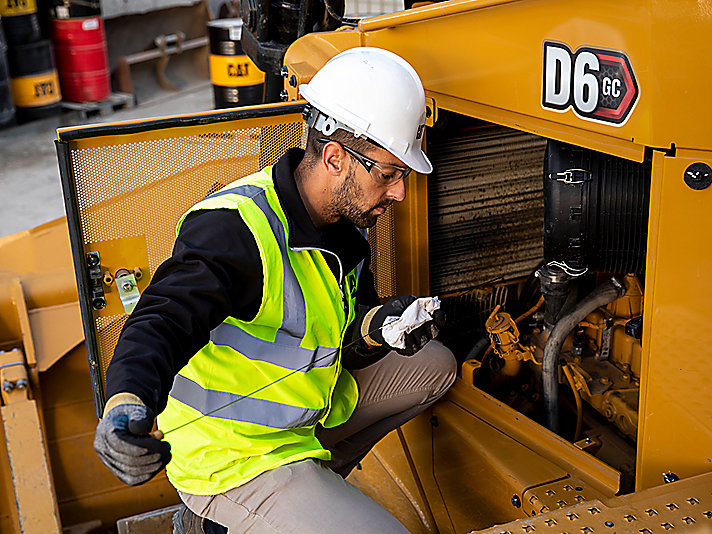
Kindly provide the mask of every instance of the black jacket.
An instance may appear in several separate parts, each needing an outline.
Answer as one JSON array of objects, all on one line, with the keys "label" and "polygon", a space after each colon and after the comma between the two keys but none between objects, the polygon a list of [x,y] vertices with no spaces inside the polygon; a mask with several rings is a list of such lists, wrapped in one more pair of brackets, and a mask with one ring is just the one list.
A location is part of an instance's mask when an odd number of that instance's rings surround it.
[{"label": "black jacket", "polygon": [[[136,395],[157,414],[163,410],[175,375],[199,349],[209,341],[210,332],[228,316],[244,320],[254,319],[262,298],[262,264],[254,237],[236,210],[200,210],[190,214],[183,223],[175,243],[172,256],[159,266],[123,329],[107,372],[106,399],[119,392],[129,392]],[[290,247],[306,246],[324,248],[338,254],[346,274],[365,258],[357,293],[357,303],[362,311],[379,303],[369,266],[369,248],[367,242],[352,224],[344,219],[319,231],[315,228],[302,202],[293,173],[303,156],[303,150],[291,149],[273,167],[273,178],[278,198],[287,217]],[[385,354],[384,350],[366,351],[357,344],[344,351],[341,361],[346,368],[359,368],[373,363]],[[339,269],[334,258],[325,253],[325,258],[335,276],[339,277]],[[346,339],[357,338],[360,320],[356,319],[353,335],[347,335]]]}]

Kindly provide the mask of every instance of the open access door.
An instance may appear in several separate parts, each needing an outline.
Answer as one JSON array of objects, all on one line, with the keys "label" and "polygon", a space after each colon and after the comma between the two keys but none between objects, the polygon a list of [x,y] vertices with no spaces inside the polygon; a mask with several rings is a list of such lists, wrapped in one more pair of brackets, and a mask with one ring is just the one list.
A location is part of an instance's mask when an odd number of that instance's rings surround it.
[{"label": "open access door", "polygon": [[302,120],[303,103],[271,105],[153,119],[59,129],[56,144],[80,302],[97,417],[103,413],[105,372],[122,328],[130,312],[158,266],[170,256],[175,238],[175,226],[181,215],[197,202],[231,182],[275,163],[288,148],[305,145],[306,128]]}]

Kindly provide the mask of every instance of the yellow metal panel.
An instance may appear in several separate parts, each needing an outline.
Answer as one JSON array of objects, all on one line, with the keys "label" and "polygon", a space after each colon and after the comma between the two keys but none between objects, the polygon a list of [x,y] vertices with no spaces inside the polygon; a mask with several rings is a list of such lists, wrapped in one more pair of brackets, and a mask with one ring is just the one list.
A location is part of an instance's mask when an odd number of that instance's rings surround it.
[{"label": "yellow metal panel", "polygon": [[[712,259],[709,230],[712,226],[712,187],[699,191],[689,188],[683,180],[686,167],[695,162],[712,163],[712,152],[684,153],[678,152],[678,157],[654,157],[645,290],[644,316],[645,320],[641,377],[641,397],[638,439],[637,488],[642,489],[661,484],[663,472],[671,471],[683,478],[712,470],[712,425],[712,390],[708,387],[712,379],[712,330],[709,325],[710,316]],[[693,344],[685,343],[686,339],[695,339]]]},{"label": "yellow metal panel", "polygon": [[577,477],[605,496],[618,492],[620,475],[617,471],[591,455],[579,449],[572,444],[479,389],[458,379],[445,397],[535,452],[545,459],[563,468],[569,475]]},{"label": "yellow metal panel", "polygon": [[473,528],[482,528],[493,524],[505,522],[524,515],[522,509],[512,506],[512,499],[515,494],[521,499],[526,489],[567,477],[567,472],[560,467],[479,418],[453,403],[440,403],[434,407],[433,413],[437,420],[437,426],[433,430],[433,450],[435,475],[456,532],[463,532]]},{"label": "yellow metal panel", "polygon": [[77,293],[74,270],[71,257],[68,231],[65,216],[32,229],[0,238],[0,271],[14,272],[21,280],[28,308],[32,309],[47,306],[53,306],[77,301]]},{"label": "yellow metal panel", "polygon": [[[288,49],[285,55],[284,64],[288,70],[288,78],[295,74],[299,84],[307,83],[320,67],[335,55],[344,50],[355,47],[364,45],[362,33],[346,30],[344,31],[311,33],[295,41]],[[288,92],[289,101],[297,100],[297,88],[286,82],[285,87]]]},{"label": "yellow metal panel", "polygon": [[[350,476],[349,480],[356,484],[362,491],[384,506],[409,528],[409,532],[422,532],[427,521],[423,504],[420,500],[416,484],[411,472],[401,444],[396,432],[392,432],[379,442],[364,460],[363,469]],[[402,428],[417,470],[418,475],[423,485],[440,534],[453,533],[447,510],[434,476],[432,446],[432,426],[429,422],[433,411],[429,410],[405,424]]]},{"label": "yellow metal panel", "polygon": [[38,368],[39,372],[44,372],[72,349],[84,341],[84,334],[82,328],[79,306],[78,302],[46,307],[29,311],[29,320],[33,338],[35,342]]},{"label": "yellow metal panel", "polygon": [[420,296],[429,295],[428,227],[427,175],[412,173],[406,183],[406,197],[404,201],[394,206],[394,247],[396,262],[396,295],[409,294]]},{"label": "yellow metal panel", "polygon": [[[709,148],[712,144],[711,116],[706,79],[712,71],[712,55],[700,53],[708,48],[706,38],[711,28],[709,6],[706,2],[641,0],[628,2],[610,0],[602,2],[537,0],[515,2],[470,0],[441,3],[363,21],[351,41],[333,33],[306,36],[292,46],[285,57],[285,64],[311,64],[312,69],[300,68],[294,73],[314,71],[327,59],[343,49],[361,44],[385,48],[400,54],[412,64],[422,79],[427,95],[433,97],[438,107],[474,116],[488,121],[635,160],[642,161],[644,146],[661,147]],[[630,61],[639,89],[639,98],[626,122],[620,126],[587,120],[578,116],[570,109],[559,113],[542,107],[543,61],[543,41],[562,42],[573,52],[581,47],[590,46],[624,53]]]},{"label": "yellow metal panel", "polygon": [[55,492],[63,528],[99,519],[105,528],[111,528],[119,518],[179,503],[179,498],[163,472],[147,484],[137,487],[129,487],[119,481],[99,460],[92,445],[97,422],[91,388],[85,348],[83,344],[66,354],[48,370],[40,375],[40,386],[45,437],[52,466]]},{"label": "yellow metal panel", "polygon": [[8,349],[21,348],[28,366],[36,365],[36,358],[33,339],[31,333],[29,319],[23,289],[18,276],[4,274],[0,276],[0,349]]},{"label": "yellow metal panel", "polygon": [[[356,486],[367,495],[392,513],[411,533],[428,532],[424,526],[425,522],[421,507],[416,504],[417,500],[412,489],[407,486],[401,476],[394,476],[395,472],[381,457],[380,452],[370,452],[361,463],[362,468],[352,471],[348,478],[348,482]],[[409,473],[405,470],[397,474],[405,476]],[[441,528],[439,534],[446,534],[445,530]]]},{"label": "yellow metal panel", "polygon": [[33,399],[4,406],[0,408],[3,424],[19,521],[19,533],[57,533],[61,531],[50,471],[36,403]]}]

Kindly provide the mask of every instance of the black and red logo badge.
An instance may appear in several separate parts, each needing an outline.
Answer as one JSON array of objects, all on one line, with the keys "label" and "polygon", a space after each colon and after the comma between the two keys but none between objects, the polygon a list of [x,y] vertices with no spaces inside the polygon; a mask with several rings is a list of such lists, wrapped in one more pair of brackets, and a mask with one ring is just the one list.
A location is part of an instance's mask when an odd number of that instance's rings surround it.
[{"label": "black and red logo badge", "polygon": [[618,125],[625,123],[639,96],[639,88],[631,65],[627,56],[621,52],[590,47],[581,47],[574,53],[563,43],[545,40],[543,54],[543,71],[542,104],[544,108],[563,112],[571,106],[577,115],[583,118]]}]

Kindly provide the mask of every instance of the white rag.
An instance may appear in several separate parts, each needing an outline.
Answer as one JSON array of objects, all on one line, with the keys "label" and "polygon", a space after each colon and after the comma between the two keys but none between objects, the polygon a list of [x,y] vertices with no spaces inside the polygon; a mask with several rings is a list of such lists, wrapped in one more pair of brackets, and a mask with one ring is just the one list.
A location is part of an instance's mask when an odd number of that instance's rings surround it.
[{"label": "white rag", "polygon": [[381,331],[383,338],[389,346],[397,348],[405,348],[405,335],[417,328],[426,322],[432,320],[431,313],[440,308],[440,301],[438,297],[425,297],[417,299],[407,307],[400,317],[394,316],[389,316],[385,319],[383,327]]}]

